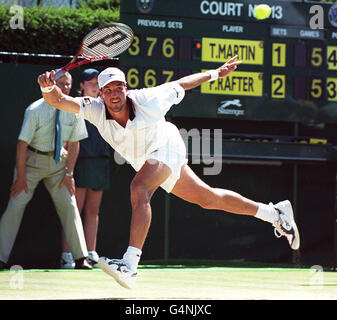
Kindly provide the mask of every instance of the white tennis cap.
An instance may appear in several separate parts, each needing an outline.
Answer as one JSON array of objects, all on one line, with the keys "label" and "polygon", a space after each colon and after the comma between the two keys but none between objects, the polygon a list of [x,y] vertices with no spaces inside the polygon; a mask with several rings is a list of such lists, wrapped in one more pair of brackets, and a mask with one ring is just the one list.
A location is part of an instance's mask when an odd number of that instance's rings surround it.
[{"label": "white tennis cap", "polygon": [[108,84],[109,83],[115,81],[120,81],[124,83],[126,83],[125,75],[120,69],[112,67],[109,67],[101,72],[98,76],[98,80],[99,88],[101,88]]}]

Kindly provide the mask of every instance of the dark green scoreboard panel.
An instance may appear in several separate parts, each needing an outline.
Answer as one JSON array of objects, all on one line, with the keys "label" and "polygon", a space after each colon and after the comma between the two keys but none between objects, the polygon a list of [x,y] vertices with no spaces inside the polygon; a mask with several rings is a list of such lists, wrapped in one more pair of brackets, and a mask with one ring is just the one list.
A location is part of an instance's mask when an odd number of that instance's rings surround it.
[{"label": "dark green scoreboard panel", "polygon": [[[129,50],[120,57],[120,66],[126,73],[129,88],[151,87],[168,81],[175,80],[190,73],[217,68],[231,57],[237,54],[243,62],[237,70],[224,79],[206,83],[188,93],[180,105],[171,109],[170,116],[282,121],[312,123],[329,123],[337,122],[337,5],[325,2],[279,1],[267,1],[273,11],[268,19],[259,21],[254,18],[253,10],[258,1],[247,1],[167,0],[121,0],[121,21],[131,26],[135,33],[135,39]],[[310,29],[310,21],[313,17],[309,8],[317,4],[323,9],[324,29]]]}]

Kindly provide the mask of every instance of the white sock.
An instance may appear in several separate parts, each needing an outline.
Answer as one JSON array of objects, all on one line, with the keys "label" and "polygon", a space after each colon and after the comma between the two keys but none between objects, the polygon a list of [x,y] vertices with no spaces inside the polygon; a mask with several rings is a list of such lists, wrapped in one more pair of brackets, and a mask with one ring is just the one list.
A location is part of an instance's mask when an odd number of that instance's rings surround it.
[{"label": "white sock", "polygon": [[258,209],[256,214],[255,217],[268,222],[272,223],[276,222],[279,218],[279,214],[278,213],[272,205],[267,205],[262,203],[258,203]]},{"label": "white sock", "polygon": [[130,267],[132,271],[137,271],[138,266],[142,252],[141,250],[135,247],[129,246],[123,256],[123,259],[126,260]]}]

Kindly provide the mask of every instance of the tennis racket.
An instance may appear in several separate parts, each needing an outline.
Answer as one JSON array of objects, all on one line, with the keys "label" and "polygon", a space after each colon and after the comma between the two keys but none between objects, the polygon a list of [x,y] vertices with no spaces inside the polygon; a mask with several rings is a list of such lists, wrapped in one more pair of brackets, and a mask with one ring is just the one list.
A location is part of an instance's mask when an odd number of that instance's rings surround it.
[{"label": "tennis racket", "polygon": [[61,71],[63,73],[88,63],[101,60],[112,59],[128,49],[132,42],[134,37],[134,33],[130,27],[121,23],[113,23],[98,27],[87,34],[83,39],[77,54],[67,65],[56,71],[55,76],[60,76]]}]

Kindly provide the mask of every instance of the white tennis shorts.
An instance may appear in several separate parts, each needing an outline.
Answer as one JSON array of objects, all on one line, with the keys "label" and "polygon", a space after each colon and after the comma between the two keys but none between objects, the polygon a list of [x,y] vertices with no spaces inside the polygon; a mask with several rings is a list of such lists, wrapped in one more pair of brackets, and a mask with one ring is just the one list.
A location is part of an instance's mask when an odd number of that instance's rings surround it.
[{"label": "white tennis shorts", "polygon": [[180,177],[181,167],[188,163],[187,156],[186,147],[184,142],[176,126],[171,123],[167,123],[167,125],[165,128],[165,132],[167,137],[167,141],[164,145],[153,152],[147,155],[142,159],[141,163],[137,162],[137,165],[131,163],[135,170],[139,171],[140,169],[146,161],[156,160],[161,162],[168,166],[171,170],[171,175],[160,185],[166,192],[170,193]]}]

